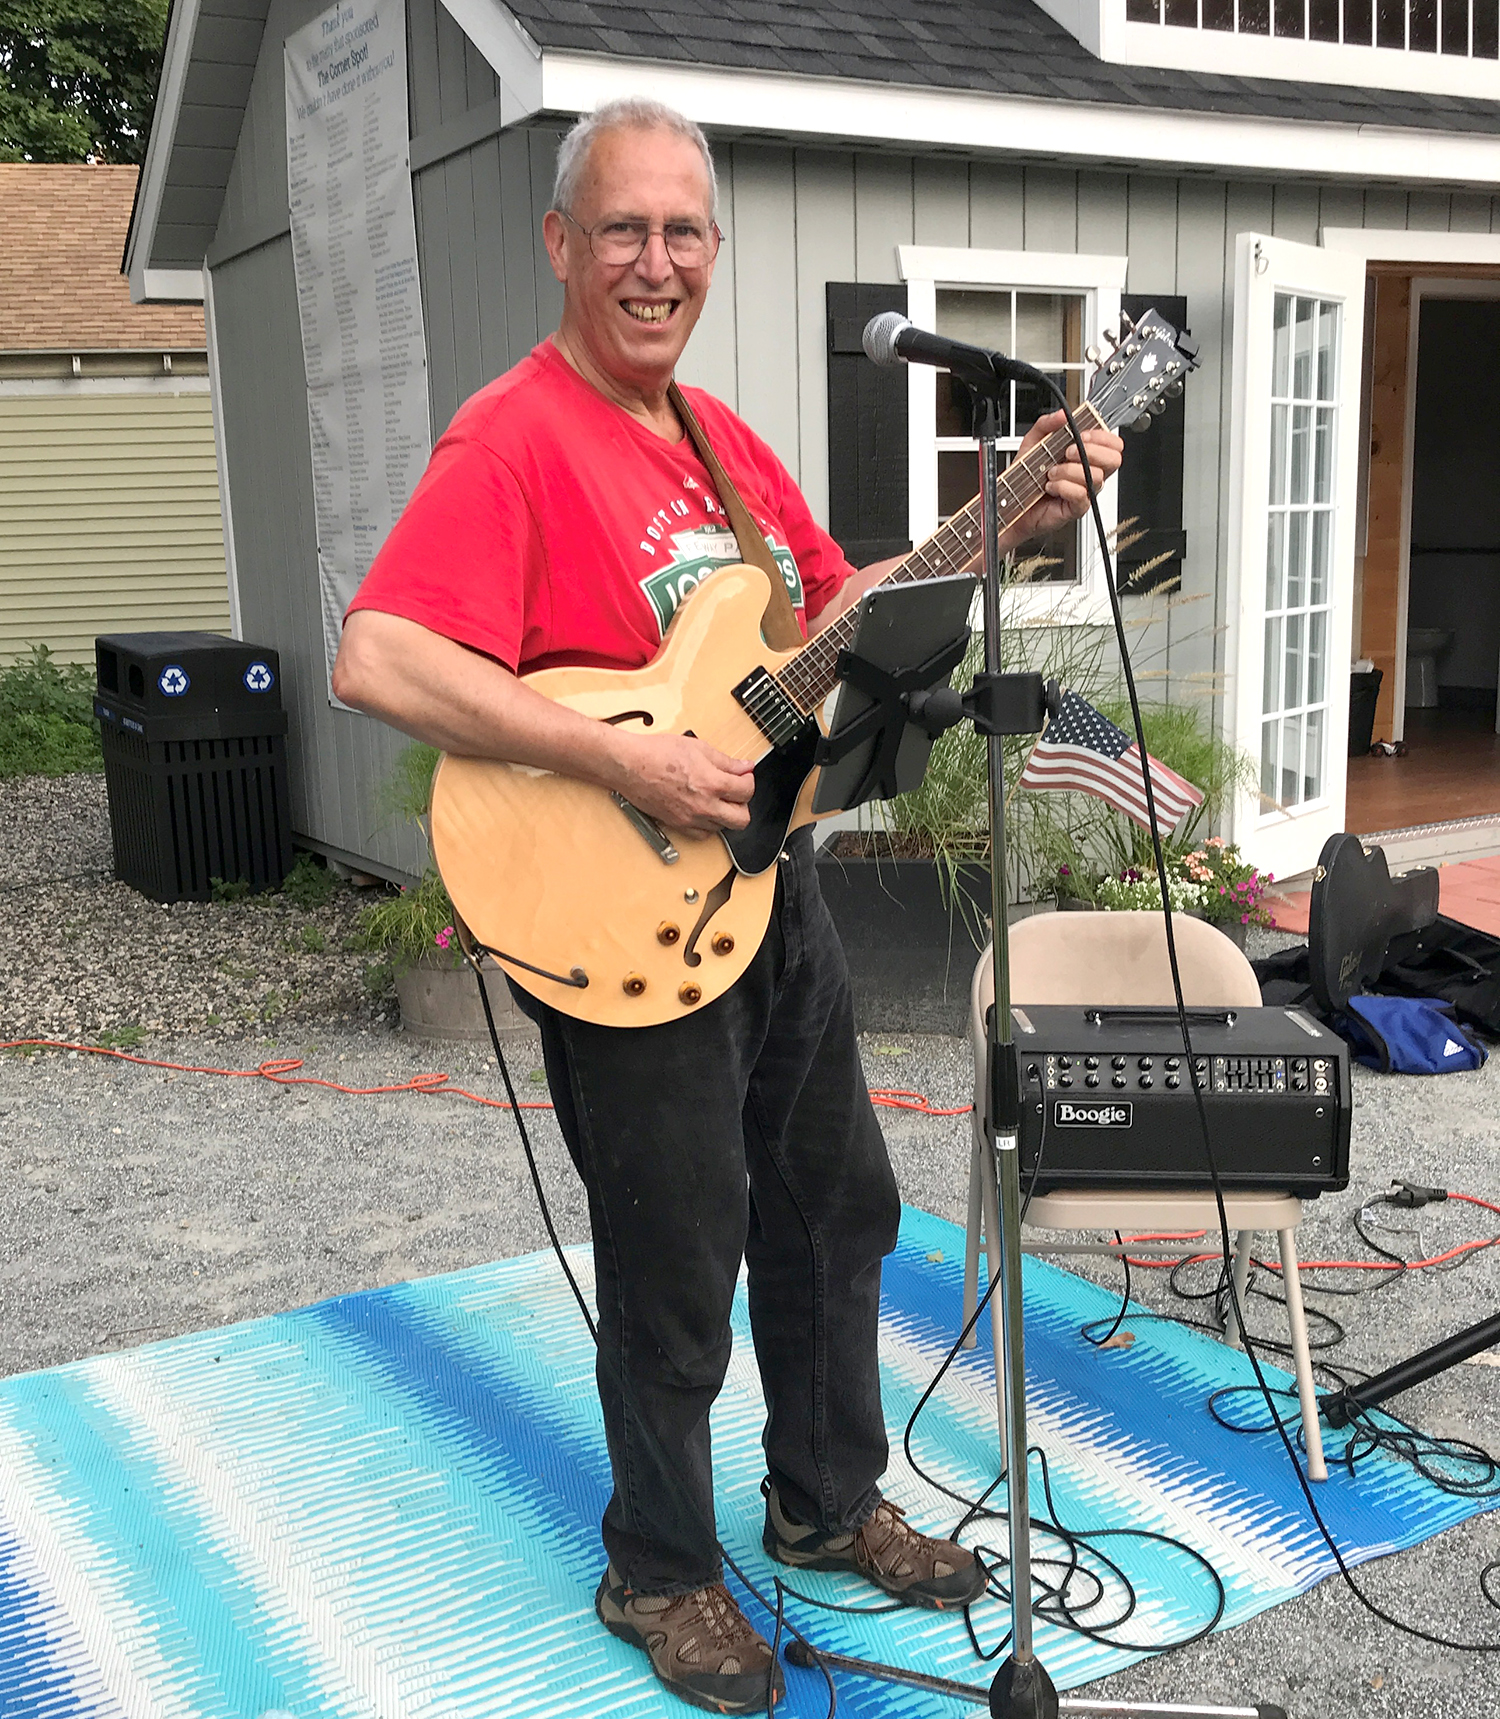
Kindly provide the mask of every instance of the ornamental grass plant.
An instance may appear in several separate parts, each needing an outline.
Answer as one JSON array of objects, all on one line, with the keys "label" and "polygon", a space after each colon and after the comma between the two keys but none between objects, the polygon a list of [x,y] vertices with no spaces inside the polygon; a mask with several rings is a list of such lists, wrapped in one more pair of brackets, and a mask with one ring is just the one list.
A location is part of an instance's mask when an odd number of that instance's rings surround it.
[{"label": "ornamental grass plant", "polygon": [[[361,947],[384,956],[384,962],[371,970],[370,982],[382,984],[395,972],[421,964],[458,967],[463,959],[454,930],[455,910],[436,867],[430,864],[419,882],[388,891],[361,912],[358,935]],[[421,825],[425,833],[433,776],[441,755],[437,748],[414,742],[402,750],[376,794],[377,807],[389,817]]]},{"label": "ornamental grass plant", "polygon": [[[1127,622],[1148,752],[1203,791],[1204,800],[1163,843],[1175,878],[1173,898],[1199,890],[1200,881],[1175,863],[1195,851],[1202,866],[1227,865],[1220,847],[1215,860],[1203,859],[1202,836],[1227,810],[1236,793],[1255,786],[1254,763],[1224,737],[1213,717],[1219,678],[1210,673],[1177,677],[1169,684],[1157,643],[1169,618],[1179,643],[1211,634],[1183,628],[1199,598],[1172,595],[1152,599]],[[1111,879],[1106,895],[1117,894],[1132,872],[1143,879],[1155,871],[1149,833],[1097,797],[1079,792],[1021,790],[1016,786],[1035,737],[1021,735],[1004,741],[1008,889],[1012,900],[1074,899],[1099,905],[1124,905],[1099,899],[1100,888]],[[967,898],[953,887],[961,868],[989,866],[986,741],[965,723],[938,738],[921,788],[876,809],[867,849],[877,857],[931,857],[939,867],[946,895],[965,913]],[[1130,735],[1134,726],[1112,628],[1078,617],[1081,599],[1068,592],[1040,617],[1020,619],[1002,629],[1001,660],[1005,670],[1033,669],[1082,696]],[[1251,903],[1244,898],[1250,867],[1234,856],[1242,871],[1214,885],[1215,903],[1244,912],[1257,910],[1267,877]],[[983,662],[983,639],[977,633],[953,684],[966,691]],[[1006,582],[1032,581],[1038,562],[1013,564]],[[1152,905],[1160,906],[1159,889],[1151,880]],[[1194,899],[1191,908],[1211,916],[1206,905]],[[982,927],[975,923],[970,932],[982,942]]]}]

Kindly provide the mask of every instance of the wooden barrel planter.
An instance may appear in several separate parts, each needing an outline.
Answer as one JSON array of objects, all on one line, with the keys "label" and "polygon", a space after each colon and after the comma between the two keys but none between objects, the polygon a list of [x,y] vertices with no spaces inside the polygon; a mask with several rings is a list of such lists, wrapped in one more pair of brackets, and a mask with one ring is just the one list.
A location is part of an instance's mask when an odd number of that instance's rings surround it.
[{"label": "wooden barrel planter", "polygon": [[[446,1040],[487,1042],[489,1034],[473,973],[469,966],[444,963],[421,963],[397,970],[394,982],[400,1007],[403,1030],[421,1037]],[[516,1007],[503,973],[491,965],[484,969],[485,985],[498,1032],[504,1041],[536,1034],[533,1023]]]}]

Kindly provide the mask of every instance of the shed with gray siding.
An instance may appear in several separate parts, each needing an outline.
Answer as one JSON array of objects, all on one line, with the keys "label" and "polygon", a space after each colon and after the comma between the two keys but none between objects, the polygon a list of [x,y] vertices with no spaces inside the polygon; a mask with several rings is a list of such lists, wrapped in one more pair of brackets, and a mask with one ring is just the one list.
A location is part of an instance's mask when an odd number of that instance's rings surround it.
[{"label": "shed with gray siding", "polygon": [[[1434,236],[1430,266],[1500,266],[1500,154],[1491,135],[1500,104],[1403,96],[1384,110],[1406,129],[1374,133],[1345,95],[1289,83],[1281,93],[1236,78],[1178,78],[1163,104],[1110,68],[1070,92],[1055,68],[1089,54],[1029,0],[1010,0],[1000,13],[1055,55],[1017,88],[1014,68],[927,74],[920,113],[864,66],[779,71],[731,33],[669,53],[613,27],[609,3],[585,8],[594,24],[562,26],[540,0],[408,0],[411,160],[435,434],[467,395],[516,362],[555,325],[560,297],[539,239],[559,134],[573,113],[610,93],[658,93],[703,120],[716,143],[727,245],[681,373],[731,403],[777,450],[824,521],[830,514],[829,283],[902,284],[902,248],[1125,259],[1124,293],[1182,298],[1204,362],[1185,394],[1181,591],[1173,600],[1131,599],[1141,652],[1163,670],[1164,696],[1182,697],[1233,667],[1232,476],[1236,239],[1253,232],[1316,248],[1332,229]],[[311,846],[392,874],[419,868],[420,840],[380,813],[375,790],[403,741],[372,720],[329,705],[322,655],[305,386],[288,216],[282,54],[284,38],[325,9],[313,0],[183,0],[197,29],[168,47],[162,103],[127,259],[138,295],[188,291],[194,269],[206,285],[241,630],[279,649],[298,743],[292,780],[294,828]],[[963,115],[979,102],[972,145],[944,134],[946,102]],[[1099,143],[1100,102],[1118,119],[1113,150]],[[1375,262],[1398,245],[1384,238],[1369,247]],[[1402,253],[1420,270],[1423,240]]]}]

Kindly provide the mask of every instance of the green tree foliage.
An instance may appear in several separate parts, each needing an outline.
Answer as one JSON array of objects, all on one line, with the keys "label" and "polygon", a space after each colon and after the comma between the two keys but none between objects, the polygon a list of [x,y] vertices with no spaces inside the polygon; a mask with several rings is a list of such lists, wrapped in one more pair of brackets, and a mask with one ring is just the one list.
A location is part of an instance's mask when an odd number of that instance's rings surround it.
[{"label": "green tree foliage", "polygon": [[149,130],[168,10],[168,0],[0,0],[0,161],[142,163]]}]

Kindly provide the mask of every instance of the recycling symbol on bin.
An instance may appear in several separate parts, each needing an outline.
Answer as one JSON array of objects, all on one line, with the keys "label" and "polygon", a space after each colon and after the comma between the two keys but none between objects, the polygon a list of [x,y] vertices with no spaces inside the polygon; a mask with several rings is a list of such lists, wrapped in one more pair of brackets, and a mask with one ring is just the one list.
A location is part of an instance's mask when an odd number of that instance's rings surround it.
[{"label": "recycling symbol on bin", "polygon": [[180,665],[168,665],[163,670],[158,681],[160,691],[165,695],[171,697],[180,696],[186,693],[190,685],[190,679]]},{"label": "recycling symbol on bin", "polygon": [[266,662],[257,660],[249,665],[243,675],[243,683],[252,693],[262,693],[268,691],[274,683],[274,676]]}]

